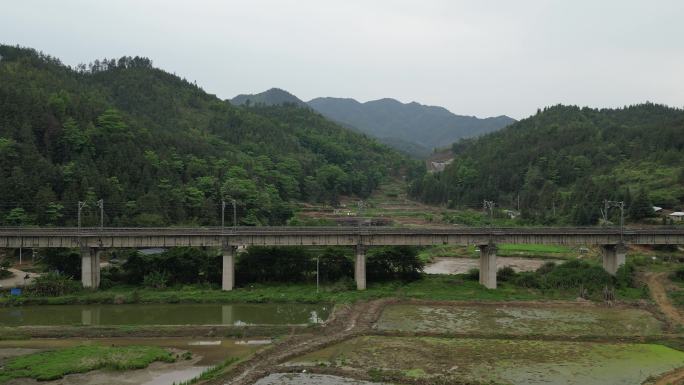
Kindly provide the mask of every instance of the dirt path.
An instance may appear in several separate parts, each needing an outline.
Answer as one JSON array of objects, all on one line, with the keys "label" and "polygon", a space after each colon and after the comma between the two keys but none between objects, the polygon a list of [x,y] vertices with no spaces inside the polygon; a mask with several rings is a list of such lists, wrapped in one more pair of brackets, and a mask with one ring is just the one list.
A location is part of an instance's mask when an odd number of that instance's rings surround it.
[{"label": "dirt path", "polygon": [[680,385],[684,384],[684,368],[681,369],[677,369],[673,371],[669,372],[662,376],[657,379],[652,385]]},{"label": "dirt path", "polygon": [[684,325],[684,317],[679,311],[671,302],[667,295],[666,285],[669,281],[668,277],[666,272],[647,272],[644,277],[652,297],[662,312],[673,325]]},{"label": "dirt path", "polygon": [[[18,269],[12,268],[7,269],[14,274],[13,276],[5,279],[0,280],[0,287],[8,288],[19,287],[25,286],[33,281],[35,277],[40,276],[40,274],[34,273],[28,273],[24,271]],[[25,280],[25,278],[27,275],[29,278]]]},{"label": "dirt path", "polygon": [[277,369],[277,365],[297,356],[335,344],[362,334],[370,330],[379,317],[384,307],[388,304],[396,301],[392,299],[381,299],[368,302],[359,303],[339,309],[332,320],[314,333],[294,335],[284,339],[272,347],[256,354],[248,360],[243,362],[233,369],[228,376],[209,383],[211,384],[249,385]]}]

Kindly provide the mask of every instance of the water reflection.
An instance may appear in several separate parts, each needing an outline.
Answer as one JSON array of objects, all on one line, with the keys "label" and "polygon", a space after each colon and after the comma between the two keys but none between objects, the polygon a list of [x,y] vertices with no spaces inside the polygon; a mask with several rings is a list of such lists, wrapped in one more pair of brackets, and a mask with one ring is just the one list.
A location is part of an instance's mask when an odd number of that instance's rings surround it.
[{"label": "water reflection", "polygon": [[126,305],[67,305],[57,306],[49,305],[0,308],[0,326],[45,325],[231,325],[237,326],[267,324],[274,325],[320,323],[329,317],[330,309],[329,305],[311,304],[128,304]]}]

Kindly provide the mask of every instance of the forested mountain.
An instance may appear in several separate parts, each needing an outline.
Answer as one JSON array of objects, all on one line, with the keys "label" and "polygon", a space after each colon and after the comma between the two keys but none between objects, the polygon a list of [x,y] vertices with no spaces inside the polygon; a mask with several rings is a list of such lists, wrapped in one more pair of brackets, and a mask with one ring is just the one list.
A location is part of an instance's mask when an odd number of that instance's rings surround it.
[{"label": "forested mountain", "polygon": [[274,106],[290,104],[299,106],[306,107],[306,104],[298,98],[287,91],[277,88],[272,88],[258,94],[240,94],[229,101],[234,105],[241,105],[254,106],[258,105],[269,106]]},{"label": "forested mountain", "polygon": [[311,107],[332,120],[353,126],[366,133],[378,138],[389,144],[397,143],[400,150],[407,143],[411,143],[415,146],[413,150],[416,156],[424,156],[430,152],[435,148],[446,147],[462,138],[470,138],[500,129],[516,121],[506,116],[501,116],[482,119],[476,117],[455,115],[443,107],[421,105],[415,102],[409,103],[402,103],[394,99],[388,98],[361,103],[353,99],[335,98],[327,97],[314,99],[306,103]]},{"label": "forested mountain", "polygon": [[[288,106],[239,108],[206,93],[194,84],[153,67],[149,59],[137,57],[98,61],[72,69],[54,58],[23,48],[0,45],[0,224],[76,225],[77,201],[85,201],[84,226],[98,223],[97,200],[104,199],[106,225],[154,225],[187,224],[214,225],[220,223],[221,201],[237,200],[239,222],[243,224],[281,224],[291,217],[294,201],[335,202],[340,194],[368,195],[383,177],[408,164],[406,158],[365,136],[343,128],[310,110]],[[231,223],[231,206],[226,211],[226,222]]]},{"label": "forested mountain", "polygon": [[627,213],[634,221],[652,215],[651,203],[671,209],[682,209],[684,200],[684,110],[648,103],[617,109],[593,109],[559,105],[545,109],[498,132],[454,144],[455,160],[443,173],[424,175],[413,182],[409,193],[428,203],[447,203],[454,206],[482,206],[482,199],[495,200],[499,207],[517,207],[518,196],[523,217],[533,223],[572,223],[580,225],[596,224],[599,219],[604,199],[625,201]]}]

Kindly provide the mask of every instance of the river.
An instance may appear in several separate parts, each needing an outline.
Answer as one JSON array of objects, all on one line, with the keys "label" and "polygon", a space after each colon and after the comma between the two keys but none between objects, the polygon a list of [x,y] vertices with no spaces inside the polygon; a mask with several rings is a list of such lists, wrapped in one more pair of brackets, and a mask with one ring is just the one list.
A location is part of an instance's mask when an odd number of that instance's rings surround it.
[{"label": "river", "polygon": [[164,304],[80,305],[50,305],[7,307],[0,308],[0,326],[49,326],[72,325],[236,325],[280,325],[320,323],[328,319],[332,306],[325,304],[306,304],[287,303],[283,304]]}]

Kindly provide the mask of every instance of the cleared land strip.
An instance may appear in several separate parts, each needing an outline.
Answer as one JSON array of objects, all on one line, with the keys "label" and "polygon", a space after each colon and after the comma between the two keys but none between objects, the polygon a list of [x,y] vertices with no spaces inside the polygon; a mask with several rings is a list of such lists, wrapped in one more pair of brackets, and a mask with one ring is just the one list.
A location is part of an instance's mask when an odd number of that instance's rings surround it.
[{"label": "cleared land strip", "polygon": [[649,288],[651,296],[661,311],[668,319],[672,323],[678,325],[684,325],[684,317],[681,313],[671,302],[667,294],[665,283],[669,282],[668,273],[664,272],[650,272],[645,274],[645,280]]}]

